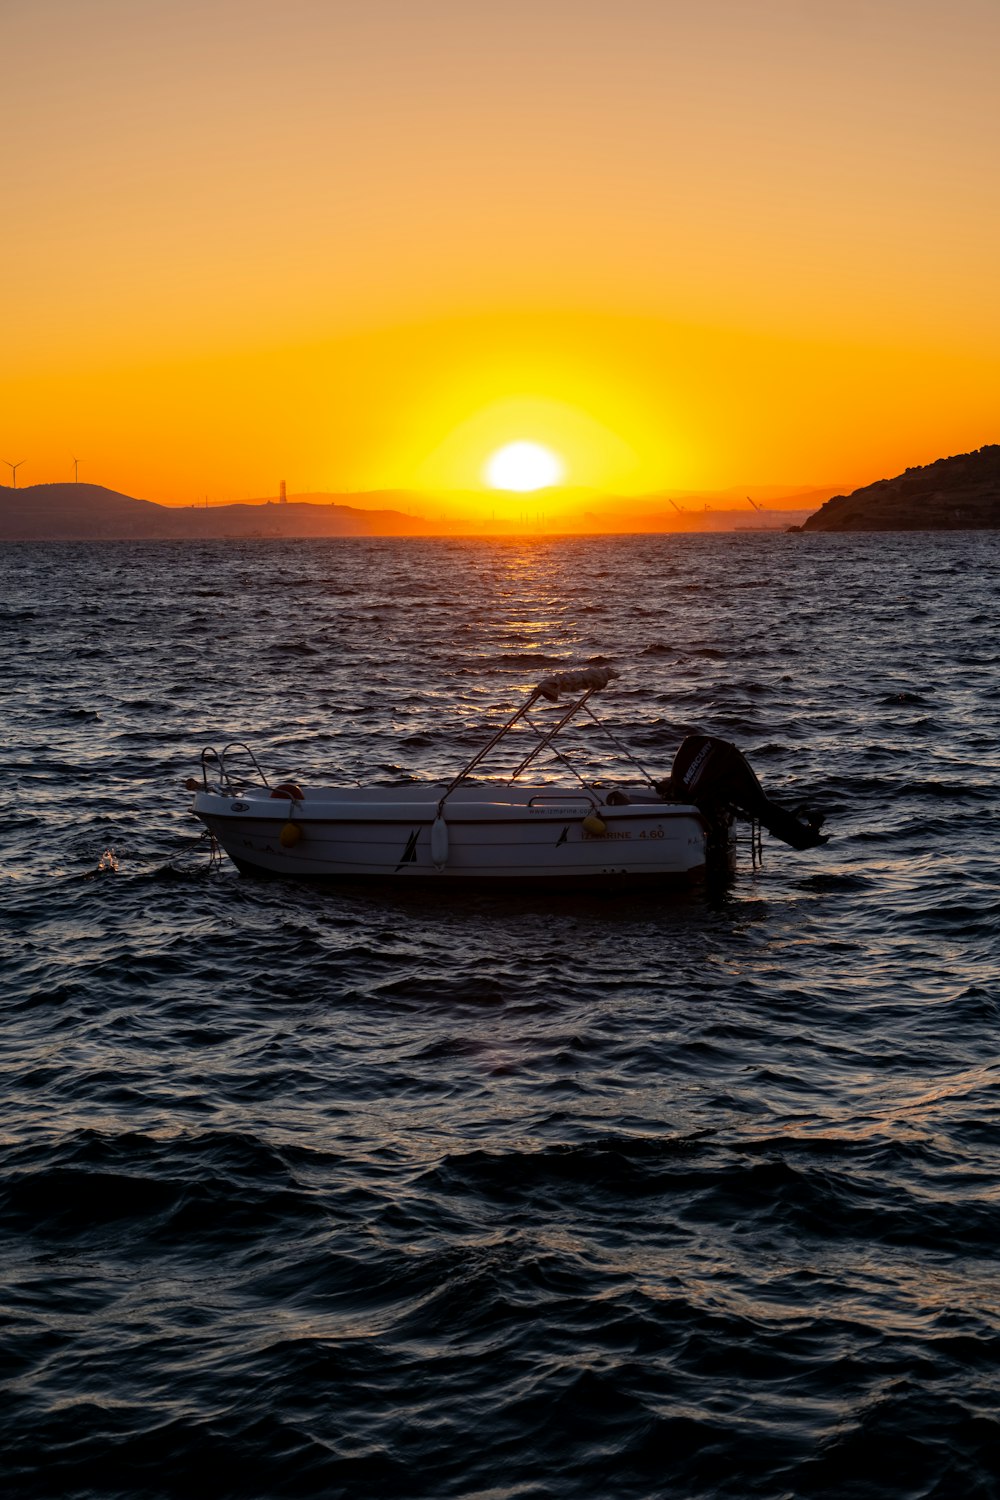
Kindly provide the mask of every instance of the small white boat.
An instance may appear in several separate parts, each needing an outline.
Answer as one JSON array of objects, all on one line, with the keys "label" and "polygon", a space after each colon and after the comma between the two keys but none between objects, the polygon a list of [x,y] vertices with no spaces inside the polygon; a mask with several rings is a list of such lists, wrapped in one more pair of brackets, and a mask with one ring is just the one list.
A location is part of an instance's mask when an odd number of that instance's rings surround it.
[{"label": "small white boat", "polygon": [[[556,673],[542,680],[518,709],[450,783],[376,787],[316,787],[287,782],[271,786],[245,744],[231,744],[219,755],[209,747],[202,752],[201,776],[185,783],[195,793],[192,810],[241,872],[352,879],[471,881],[618,887],[634,881],[695,881],[711,866],[726,867],[732,856],[732,824],[738,812],[771,828],[776,818],[793,827],[773,830],[799,848],[823,841],[815,827],[767,803],[751,770],[734,746],[702,736],[685,740],[670,777],[656,782],[594,714],[588,701],[619,675],[610,667],[592,667],[582,671]],[[582,709],[606,734],[640,779],[606,785],[587,780],[556,740],[565,727]],[[504,780],[473,781],[473,773],[512,736],[529,734],[530,748]],[[522,776],[543,752],[557,756],[576,784],[524,784]],[[259,779],[251,783],[231,771],[234,751],[248,754]]]}]

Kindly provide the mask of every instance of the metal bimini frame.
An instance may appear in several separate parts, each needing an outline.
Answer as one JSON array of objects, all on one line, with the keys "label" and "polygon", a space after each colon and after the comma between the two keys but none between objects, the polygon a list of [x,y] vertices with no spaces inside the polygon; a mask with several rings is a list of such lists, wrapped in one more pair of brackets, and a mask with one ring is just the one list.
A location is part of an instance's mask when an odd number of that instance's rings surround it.
[{"label": "metal bimini frame", "polygon": [[[566,724],[581,710],[587,713],[626,759],[631,762],[650,785],[655,784],[647,771],[598,718],[588,706],[588,701],[594,693],[601,691],[620,673],[613,667],[592,667],[583,670],[555,673],[541,680],[529,695],[527,699],[472,758],[447,786],[439,804],[442,809],[447,798],[490,754],[519,722],[526,724],[534,733],[538,741],[522,760],[509,778],[507,784],[513,784],[542,752],[550,748],[585,789],[591,790],[576,769],[553,743]],[[532,721],[529,711],[539,698],[555,703],[563,693],[573,693],[573,700],[552,728],[545,732]]]}]

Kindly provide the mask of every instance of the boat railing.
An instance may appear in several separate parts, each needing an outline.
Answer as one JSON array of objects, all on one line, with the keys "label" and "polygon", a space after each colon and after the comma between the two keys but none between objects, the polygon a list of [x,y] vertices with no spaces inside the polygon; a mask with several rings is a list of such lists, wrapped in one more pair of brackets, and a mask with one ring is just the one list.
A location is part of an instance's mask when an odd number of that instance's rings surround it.
[{"label": "boat railing", "polygon": [[251,775],[234,775],[227,763],[227,758],[233,751],[242,751],[249,757],[260,783],[265,789],[269,789],[270,784],[253,751],[243,742],[231,742],[225,746],[220,755],[213,747],[205,747],[200,755],[204,791],[214,790],[213,784],[209,780],[209,766],[213,764],[218,767],[218,787],[223,795],[234,794],[254,780]]}]

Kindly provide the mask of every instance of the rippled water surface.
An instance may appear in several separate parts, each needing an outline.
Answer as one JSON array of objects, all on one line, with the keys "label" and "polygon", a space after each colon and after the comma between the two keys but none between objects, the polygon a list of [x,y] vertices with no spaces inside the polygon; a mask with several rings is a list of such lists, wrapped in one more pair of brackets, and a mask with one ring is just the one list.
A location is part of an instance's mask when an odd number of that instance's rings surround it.
[{"label": "rippled water surface", "polygon": [[[294,1495],[556,1500],[657,1496],[996,1497],[1000,1457],[1000,1062],[1000,642],[996,627],[999,545],[992,535],[854,537],[751,535],[590,540],[20,545],[0,552],[3,1029],[0,1104],[0,1479],[12,1495]],[[212,871],[183,787],[203,744],[248,738],[269,772],[313,781],[449,776],[543,670],[597,659],[624,669],[601,706],[618,736],[661,776],[686,730],[737,741],[772,794],[822,806],[832,842],[802,855],[766,840],[762,870],[747,858],[728,892],[636,899],[367,890],[242,879],[231,866]]]}]

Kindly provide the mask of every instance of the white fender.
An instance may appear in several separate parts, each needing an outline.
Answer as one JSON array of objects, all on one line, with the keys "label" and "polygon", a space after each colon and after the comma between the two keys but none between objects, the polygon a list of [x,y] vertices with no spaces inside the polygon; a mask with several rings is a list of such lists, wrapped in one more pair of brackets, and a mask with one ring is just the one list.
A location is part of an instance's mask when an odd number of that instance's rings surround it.
[{"label": "white fender", "polygon": [[436,869],[442,870],[447,862],[449,850],[449,837],[447,825],[443,816],[440,812],[432,824],[430,836],[430,850],[432,863]]}]

